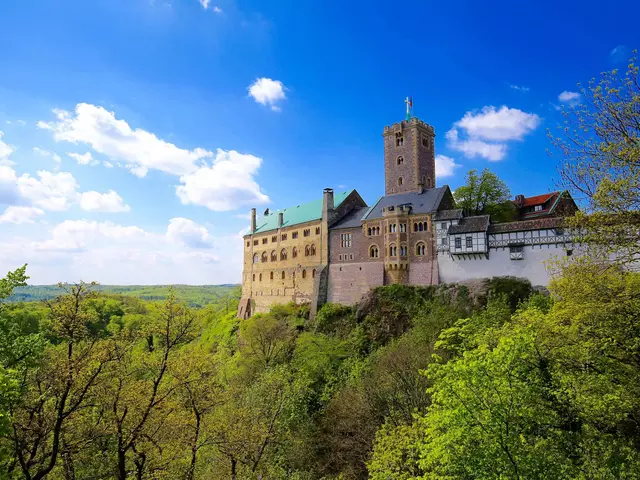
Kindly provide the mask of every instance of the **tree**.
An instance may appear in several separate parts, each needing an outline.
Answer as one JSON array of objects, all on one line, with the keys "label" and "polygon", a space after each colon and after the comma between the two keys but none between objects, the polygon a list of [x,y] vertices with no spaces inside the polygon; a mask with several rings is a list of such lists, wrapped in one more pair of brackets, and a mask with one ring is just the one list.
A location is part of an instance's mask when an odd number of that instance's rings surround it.
[{"label": "tree", "polygon": [[629,261],[640,252],[639,234],[640,216],[640,82],[636,51],[624,75],[616,69],[602,73],[599,81],[592,77],[586,88],[581,88],[582,99],[581,104],[562,110],[564,121],[557,135],[548,132],[551,143],[563,158],[559,167],[560,185],[571,192],[574,198],[586,206],[586,211],[576,216],[572,223],[585,232],[587,242],[617,252],[623,261]]},{"label": "tree", "polygon": [[458,207],[463,209],[466,215],[491,215],[497,219],[502,220],[510,220],[515,208],[510,200],[511,192],[505,183],[494,173],[488,169],[484,169],[479,176],[477,170],[474,169],[467,172],[465,185],[458,187],[453,194]]}]

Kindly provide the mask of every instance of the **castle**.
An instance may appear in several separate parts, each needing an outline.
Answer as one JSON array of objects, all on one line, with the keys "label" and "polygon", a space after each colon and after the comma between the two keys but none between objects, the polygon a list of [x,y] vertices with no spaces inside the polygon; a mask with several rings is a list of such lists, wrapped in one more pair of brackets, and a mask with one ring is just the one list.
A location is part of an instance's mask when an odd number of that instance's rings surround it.
[{"label": "castle", "polygon": [[310,304],[312,315],[325,302],[353,304],[374,287],[391,284],[430,285],[480,278],[509,275],[528,279],[535,285],[546,285],[549,280],[544,261],[554,257],[571,255],[573,251],[572,237],[562,229],[562,216],[573,213],[578,209],[567,192],[557,192],[526,198],[520,194],[514,201],[519,220],[507,223],[491,223],[489,216],[464,216],[462,210],[456,209],[452,193],[448,185],[436,186],[434,128],[409,114],[406,120],[384,128],[385,195],[369,207],[356,190],[337,193],[328,188],[324,190],[322,199],[258,216],[252,208],[250,231],[244,238],[244,261],[242,283],[242,295],[237,314],[241,318],[268,311],[271,305],[290,302]]}]

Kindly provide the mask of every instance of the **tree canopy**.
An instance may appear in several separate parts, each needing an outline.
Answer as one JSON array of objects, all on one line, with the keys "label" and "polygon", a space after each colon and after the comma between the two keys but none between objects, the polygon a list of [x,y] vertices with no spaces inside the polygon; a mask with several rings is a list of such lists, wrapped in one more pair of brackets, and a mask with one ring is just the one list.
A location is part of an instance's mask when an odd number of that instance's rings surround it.
[{"label": "tree canopy", "polygon": [[495,220],[502,221],[512,220],[515,209],[510,199],[511,194],[509,189],[505,182],[501,180],[498,176],[486,167],[479,175],[476,169],[470,170],[465,177],[465,184],[457,188],[454,192],[454,197],[457,207],[463,209],[466,215],[491,215]]}]

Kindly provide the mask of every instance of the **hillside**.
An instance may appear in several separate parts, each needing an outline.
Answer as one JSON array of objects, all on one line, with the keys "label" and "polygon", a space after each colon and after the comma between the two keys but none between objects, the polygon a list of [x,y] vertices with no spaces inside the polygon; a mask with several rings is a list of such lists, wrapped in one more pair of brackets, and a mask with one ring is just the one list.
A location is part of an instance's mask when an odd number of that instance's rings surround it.
[{"label": "hillside", "polygon": [[[227,285],[199,285],[195,286],[189,285],[98,285],[95,290],[102,293],[130,296],[149,301],[164,300],[172,286],[178,298],[185,300],[193,307],[200,307],[218,302],[226,296],[231,295],[234,289],[239,286],[226,284]],[[52,299],[65,292],[56,285],[31,285],[23,287],[17,287],[8,299],[9,302],[28,302]]]}]

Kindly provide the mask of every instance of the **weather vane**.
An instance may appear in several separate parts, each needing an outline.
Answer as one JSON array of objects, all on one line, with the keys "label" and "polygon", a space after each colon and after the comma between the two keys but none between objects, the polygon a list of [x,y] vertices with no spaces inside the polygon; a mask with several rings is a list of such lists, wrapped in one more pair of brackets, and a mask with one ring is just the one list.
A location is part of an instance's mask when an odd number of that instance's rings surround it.
[{"label": "weather vane", "polygon": [[412,97],[407,97],[405,98],[406,108],[406,120],[409,121],[410,121],[411,117],[412,101]]}]

